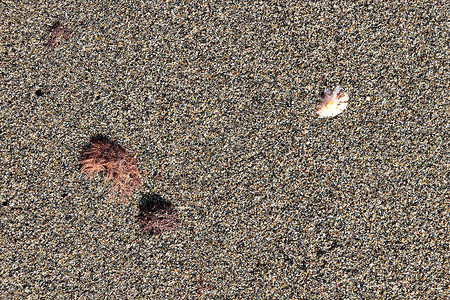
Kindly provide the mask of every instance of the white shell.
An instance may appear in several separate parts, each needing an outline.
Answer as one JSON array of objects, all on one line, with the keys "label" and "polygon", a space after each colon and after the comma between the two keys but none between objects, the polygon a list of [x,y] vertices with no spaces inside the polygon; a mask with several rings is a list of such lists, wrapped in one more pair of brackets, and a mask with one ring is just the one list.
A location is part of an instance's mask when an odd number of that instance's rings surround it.
[{"label": "white shell", "polygon": [[319,118],[330,117],[336,116],[344,111],[348,105],[348,101],[349,97],[347,93],[341,91],[339,86],[337,86],[332,93],[330,90],[325,91],[321,98],[321,101],[318,107],[317,113],[319,116]]}]

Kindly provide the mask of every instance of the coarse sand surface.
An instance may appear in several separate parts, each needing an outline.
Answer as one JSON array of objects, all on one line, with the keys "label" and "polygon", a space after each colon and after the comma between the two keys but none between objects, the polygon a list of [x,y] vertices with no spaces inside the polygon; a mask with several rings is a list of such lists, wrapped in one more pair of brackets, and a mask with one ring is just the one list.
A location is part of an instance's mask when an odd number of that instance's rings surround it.
[{"label": "coarse sand surface", "polygon": [[[450,299],[450,124],[450,1],[108,1],[6,1],[0,1],[0,299]],[[108,186],[99,175],[89,180],[80,173],[79,155],[92,136],[103,134],[135,154],[143,183],[124,204],[108,200]],[[145,234],[136,218],[141,200],[154,194],[172,204],[182,221],[177,231],[155,235]],[[321,93],[338,85],[349,94],[348,108],[336,117],[319,119],[315,111]]]}]

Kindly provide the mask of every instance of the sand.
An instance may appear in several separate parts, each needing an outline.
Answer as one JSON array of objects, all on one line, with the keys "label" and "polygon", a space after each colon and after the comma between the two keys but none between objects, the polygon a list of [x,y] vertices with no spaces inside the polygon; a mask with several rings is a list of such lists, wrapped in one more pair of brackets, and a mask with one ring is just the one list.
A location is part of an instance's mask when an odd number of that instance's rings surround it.
[{"label": "sand", "polygon": [[[450,297],[449,179],[450,125],[449,81],[450,5],[447,1],[343,1],[329,2],[243,1],[122,1],[118,2],[78,1],[5,1],[0,4],[1,59],[0,88],[0,200],[0,299],[409,299],[444,299]],[[100,176],[90,180],[80,174],[79,158],[81,150],[95,134],[104,134],[135,154],[144,185],[124,204],[108,201],[108,187]],[[139,200],[149,194],[158,194],[175,206],[183,222],[177,231],[155,236],[144,235],[137,220]],[[321,92],[339,85],[349,94],[349,107],[335,118],[319,119],[315,112]],[[53,49],[46,46],[52,36],[48,30],[57,20],[67,31],[57,36]]]}]

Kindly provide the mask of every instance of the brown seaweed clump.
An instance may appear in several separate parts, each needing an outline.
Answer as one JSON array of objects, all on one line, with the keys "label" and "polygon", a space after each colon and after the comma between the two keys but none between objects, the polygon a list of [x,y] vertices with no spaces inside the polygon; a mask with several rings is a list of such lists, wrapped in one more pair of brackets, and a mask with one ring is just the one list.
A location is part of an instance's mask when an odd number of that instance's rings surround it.
[{"label": "brown seaweed clump", "polygon": [[46,44],[46,49],[49,51],[53,51],[58,38],[62,36],[67,40],[69,39],[71,32],[72,31],[65,27],[58,21],[57,21],[47,30],[51,33],[51,37],[49,40]]},{"label": "brown seaweed clump", "polygon": [[80,156],[81,172],[88,177],[92,177],[99,173],[105,175],[105,183],[111,183],[110,198],[114,199],[118,198],[122,203],[126,203],[128,197],[132,194],[135,189],[139,188],[142,184],[140,177],[140,173],[137,167],[137,162],[133,154],[104,136],[95,136],[90,139],[90,143],[85,147]]},{"label": "brown seaweed clump", "polygon": [[156,194],[145,194],[143,197],[139,206],[140,212],[138,216],[136,216],[137,221],[141,224],[141,228],[144,233],[151,235],[158,235],[168,231],[175,231],[179,227],[181,222],[177,212],[173,205],[169,202],[165,200],[160,196]]}]

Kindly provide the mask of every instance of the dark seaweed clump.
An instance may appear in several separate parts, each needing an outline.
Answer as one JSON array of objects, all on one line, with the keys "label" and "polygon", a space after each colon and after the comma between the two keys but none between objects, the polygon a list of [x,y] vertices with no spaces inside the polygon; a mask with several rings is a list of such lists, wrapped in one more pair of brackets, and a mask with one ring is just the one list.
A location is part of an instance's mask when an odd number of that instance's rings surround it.
[{"label": "dark seaweed clump", "polygon": [[151,235],[158,235],[168,231],[175,231],[180,226],[181,222],[176,209],[171,203],[164,199],[160,195],[154,194],[147,194],[142,197],[139,207],[140,213],[136,217],[137,221],[141,224],[141,228],[144,233]]}]

